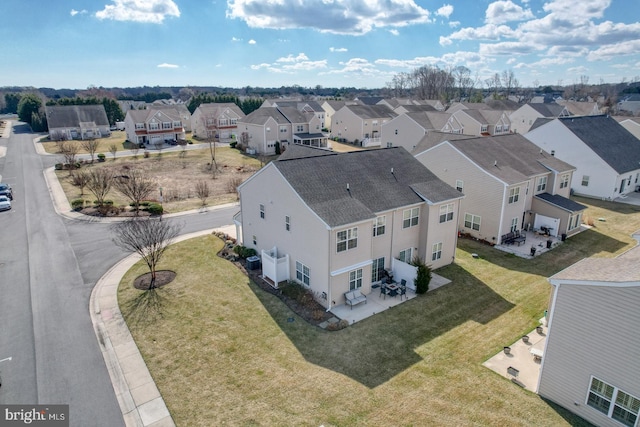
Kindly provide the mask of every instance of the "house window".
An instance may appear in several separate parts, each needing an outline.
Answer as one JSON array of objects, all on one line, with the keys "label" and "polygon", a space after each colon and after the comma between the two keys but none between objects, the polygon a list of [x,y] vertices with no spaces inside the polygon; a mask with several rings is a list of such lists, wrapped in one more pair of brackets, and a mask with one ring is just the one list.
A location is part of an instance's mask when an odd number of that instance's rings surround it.
[{"label": "house window", "polygon": [[432,261],[435,261],[441,259],[442,253],[442,242],[438,243],[437,243],[432,246]]},{"label": "house window", "polygon": [[408,209],[403,212],[403,228],[407,228],[418,225],[419,212],[419,208],[415,207],[417,208]]},{"label": "house window", "polygon": [[378,216],[375,221],[374,219],[373,230],[373,236],[379,236],[385,234],[385,232],[386,216]]},{"label": "house window", "polygon": [[136,123],[135,125],[135,129],[144,129],[144,123]]},{"label": "house window", "polygon": [[517,231],[518,229],[518,219],[517,217],[512,219],[511,224],[510,231],[513,232]]},{"label": "house window", "polygon": [[587,187],[589,184],[589,176],[585,175],[583,175],[581,183],[582,186]]},{"label": "house window", "polygon": [[509,191],[509,198],[508,202],[509,204],[516,203],[519,199],[519,197],[520,187],[514,187],[516,188],[511,188]]},{"label": "house window", "polygon": [[560,189],[568,187],[569,183],[569,174],[565,174],[561,176],[560,183]]},{"label": "house window", "polygon": [[476,215],[466,213],[465,216],[465,220],[464,225],[466,228],[470,228],[474,230],[479,231],[480,227],[481,217]]},{"label": "house window", "polygon": [[265,206],[262,204],[260,204],[259,207],[260,213],[260,217],[261,219],[265,219]]},{"label": "house window", "polygon": [[170,122],[163,122],[162,125],[162,129],[172,129],[172,123]]},{"label": "house window", "polygon": [[237,118],[231,118],[230,120],[230,124],[233,125],[237,125]]},{"label": "house window", "polygon": [[481,128],[481,132],[486,133],[488,130],[488,125],[482,125]]},{"label": "house window", "polygon": [[287,131],[287,127],[285,126],[280,126],[279,130],[281,134],[282,133],[286,133]]},{"label": "house window", "polygon": [[572,230],[576,228],[580,225],[580,214],[575,214],[570,217],[568,226],[568,230]]},{"label": "house window", "polygon": [[358,270],[351,271],[349,274],[349,290],[354,290],[362,287],[362,278],[363,270],[361,269],[356,269]]},{"label": "house window", "polygon": [[545,175],[544,177],[540,177],[538,180],[537,187],[537,192],[541,192],[546,190],[547,181],[547,177]]},{"label": "house window", "polygon": [[302,125],[297,125],[296,130],[296,132],[303,132],[304,130],[304,126]]},{"label": "house window", "polygon": [[372,269],[372,282],[376,282],[381,281],[384,276],[384,263],[385,257],[380,257],[382,258],[375,259],[373,260]]},{"label": "house window", "polygon": [[302,283],[307,286],[310,286],[310,271],[309,267],[305,265],[300,262],[296,261],[296,279],[301,283]]},{"label": "house window", "polygon": [[391,148],[393,147],[393,143],[391,142],[387,142],[386,145],[387,148]]},{"label": "house window", "polygon": [[173,124],[174,128],[178,128],[182,126],[180,121],[174,121]]},{"label": "house window", "polygon": [[291,227],[290,222],[290,218],[289,216],[285,216],[285,227],[286,231],[290,231]]},{"label": "house window", "polygon": [[463,192],[463,180],[456,180],[456,188],[459,192]]},{"label": "house window", "polygon": [[409,248],[404,250],[400,251],[398,259],[403,262],[408,263],[410,263],[412,259],[412,255],[413,249]]},{"label": "house window", "polygon": [[495,129],[495,133],[500,133],[504,130],[503,129],[502,125],[496,125]]},{"label": "house window", "polygon": [[399,130],[395,129],[395,135],[398,135],[398,131]]},{"label": "house window", "polygon": [[341,231],[337,232],[337,252],[345,251],[357,247],[357,227]]},{"label": "house window", "polygon": [[447,222],[452,220],[454,216],[454,205],[455,204],[452,203],[441,206],[440,209],[439,222],[442,223]]},{"label": "house window", "polygon": [[611,418],[627,426],[634,427],[636,424],[640,410],[640,399],[629,394],[621,390],[594,377],[592,377],[587,400],[587,404]]},{"label": "house window", "polygon": [[253,244],[256,245],[257,245],[257,239],[256,235],[253,235],[252,238]]},{"label": "house window", "polygon": [[154,122],[150,123],[149,124],[149,129],[151,130],[155,130],[159,129],[159,124]]}]

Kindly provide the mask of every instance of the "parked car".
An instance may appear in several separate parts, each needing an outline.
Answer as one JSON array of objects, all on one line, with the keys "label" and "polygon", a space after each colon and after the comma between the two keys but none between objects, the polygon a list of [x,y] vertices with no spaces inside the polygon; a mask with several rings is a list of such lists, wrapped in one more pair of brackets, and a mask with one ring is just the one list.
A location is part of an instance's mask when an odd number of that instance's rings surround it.
[{"label": "parked car", "polygon": [[12,189],[10,185],[5,183],[0,183],[0,196],[6,196],[9,200],[13,200],[13,198]]},{"label": "parked car", "polygon": [[11,209],[11,201],[5,196],[0,196],[0,211],[9,210]]}]

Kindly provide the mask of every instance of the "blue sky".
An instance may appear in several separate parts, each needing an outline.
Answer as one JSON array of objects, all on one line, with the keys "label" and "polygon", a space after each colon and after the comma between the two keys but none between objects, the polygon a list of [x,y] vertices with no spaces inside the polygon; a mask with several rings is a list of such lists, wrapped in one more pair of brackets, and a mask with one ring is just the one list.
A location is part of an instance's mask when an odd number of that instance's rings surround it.
[{"label": "blue sky", "polygon": [[3,1],[1,25],[0,86],[26,86],[82,89],[91,86],[248,86],[277,87],[285,85],[373,88],[382,87],[396,75],[426,65],[435,65],[444,68],[462,65],[469,68],[482,86],[484,80],[496,72],[512,69],[521,85],[542,84],[570,84],[587,75],[590,83],[640,80],[640,5],[638,0],[467,0],[461,1],[401,0],[48,0]]}]

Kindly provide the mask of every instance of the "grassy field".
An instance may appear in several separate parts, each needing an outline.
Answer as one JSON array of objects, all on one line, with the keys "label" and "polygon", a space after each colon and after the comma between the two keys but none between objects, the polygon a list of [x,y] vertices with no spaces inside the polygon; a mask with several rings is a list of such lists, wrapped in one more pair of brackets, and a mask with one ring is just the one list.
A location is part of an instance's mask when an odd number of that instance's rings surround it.
[{"label": "grassy field", "polygon": [[[115,158],[107,157],[106,162],[83,165],[83,168],[110,168],[115,175],[125,175],[132,169],[143,170],[157,182],[158,188],[163,187],[163,206],[166,213],[176,212],[198,208],[203,204],[196,194],[195,185],[199,180],[207,180],[211,194],[207,201],[208,206],[237,201],[236,185],[246,179],[260,168],[260,160],[247,156],[237,150],[226,147],[217,147],[216,152],[216,161],[219,169],[214,180],[210,169],[211,157],[208,149],[185,151],[186,155],[182,158],[180,152],[164,152],[160,155],[155,151],[148,159],[139,154],[137,158],[129,157]],[[95,197],[85,187],[83,195],[78,187],[73,185],[69,172],[60,170],[56,174],[69,201],[82,198],[91,203]],[[130,201],[112,188],[106,199],[113,200],[115,206],[128,205]],[[158,190],[149,199],[158,200],[160,195]]]},{"label": "grassy field", "polygon": [[522,259],[471,240],[460,240],[455,263],[437,271],[453,283],[334,333],[310,326],[295,315],[275,297],[262,291],[233,265],[215,256],[223,243],[214,235],[174,244],[166,253],[162,267],[178,272],[176,281],[159,291],[163,317],[154,316],[133,303],[142,294],[131,286],[135,278],[147,270],[139,263],[124,276],[119,289],[119,303],[137,344],[178,426],[238,425],[243,426],[395,426],[399,425],[494,426],[502,425],[533,426],[587,425],[567,411],[545,401],[482,366],[482,362],[536,326],[548,304],[550,286],[545,278],[586,256],[613,257],[635,244],[629,235],[640,228],[639,208],[578,198],[589,206],[588,217],[594,219],[595,227],[567,240],[564,244],[532,260]]},{"label": "grassy field", "polygon": [[[126,142],[126,135],[124,131],[112,131],[110,137],[97,139],[98,143],[98,147],[95,154],[102,153],[109,157],[110,155],[110,146],[115,145],[118,151],[128,150],[132,148],[132,144]],[[45,140],[40,143],[47,153],[55,154],[59,154],[59,146],[58,142]],[[88,154],[88,152],[82,145],[82,141],[78,140],[68,142],[75,143],[79,149],[78,154]]]}]

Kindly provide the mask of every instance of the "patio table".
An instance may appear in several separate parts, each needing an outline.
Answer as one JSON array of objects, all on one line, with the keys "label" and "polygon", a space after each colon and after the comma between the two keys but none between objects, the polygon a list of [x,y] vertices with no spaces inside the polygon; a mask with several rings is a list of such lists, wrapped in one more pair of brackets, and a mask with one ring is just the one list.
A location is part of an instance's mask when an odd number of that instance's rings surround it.
[{"label": "patio table", "polygon": [[395,297],[399,288],[400,287],[396,284],[398,283],[391,283],[386,286],[389,291],[389,295]]}]

